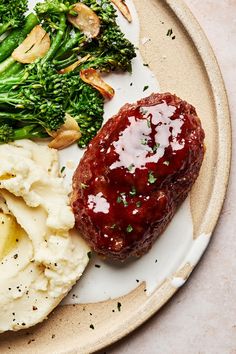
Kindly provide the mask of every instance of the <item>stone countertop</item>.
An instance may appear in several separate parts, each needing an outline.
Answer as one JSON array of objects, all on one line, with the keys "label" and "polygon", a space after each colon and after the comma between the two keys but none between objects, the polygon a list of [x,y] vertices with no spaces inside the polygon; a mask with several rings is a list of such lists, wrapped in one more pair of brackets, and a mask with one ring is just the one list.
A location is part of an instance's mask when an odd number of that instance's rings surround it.
[{"label": "stone countertop", "polygon": [[[146,323],[130,335],[100,353],[113,354],[226,354],[236,354],[236,219],[235,215],[236,207],[236,184],[234,180],[236,176],[235,146],[234,144],[231,173],[228,191],[224,206],[212,240],[204,256],[184,287],[168,302],[166,306]],[[212,46],[217,58],[224,78],[230,105],[233,133],[233,142],[236,134],[235,128],[236,116],[236,0],[185,0],[205,32]]]}]

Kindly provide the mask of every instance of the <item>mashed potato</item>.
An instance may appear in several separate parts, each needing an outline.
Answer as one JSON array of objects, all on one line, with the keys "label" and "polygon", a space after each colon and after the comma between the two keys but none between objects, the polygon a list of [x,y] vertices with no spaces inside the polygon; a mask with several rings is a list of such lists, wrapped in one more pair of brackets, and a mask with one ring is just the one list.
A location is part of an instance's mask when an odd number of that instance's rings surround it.
[{"label": "mashed potato", "polygon": [[17,330],[31,326],[45,319],[48,315],[65,296],[82,274],[89,260],[88,255],[89,250],[84,241],[70,231],[74,225],[74,217],[69,205],[68,192],[63,184],[63,179],[59,176],[58,155],[56,151],[44,146],[40,146],[30,141],[24,140],[0,146],[0,309],[1,313],[0,320],[0,332],[11,330]]}]

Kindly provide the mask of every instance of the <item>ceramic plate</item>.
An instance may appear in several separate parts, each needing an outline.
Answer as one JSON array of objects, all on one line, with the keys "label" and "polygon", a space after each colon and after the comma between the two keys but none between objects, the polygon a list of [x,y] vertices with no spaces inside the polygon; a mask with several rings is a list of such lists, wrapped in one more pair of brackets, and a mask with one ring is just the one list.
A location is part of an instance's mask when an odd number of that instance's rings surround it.
[{"label": "ceramic plate", "polygon": [[[116,90],[116,98],[106,105],[106,119],[117,111],[120,106],[127,102],[134,102],[139,98],[149,95],[153,91],[172,92],[193,104],[196,108],[201,119],[206,135],[206,153],[199,177],[193,188],[189,197],[181,207],[165,232],[157,241],[151,251],[139,260],[134,260],[122,265],[105,262],[93,256],[89,266],[81,280],[64,301],[50,316],[48,320],[31,329],[14,333],[6,333],[0,336],[0,353],[51,353],[90,353],[105,347],[126,335],[139,326],[165,304],[170,297],[184,284],[201,257],[209,242],[224,200],[230,167],[231,141],[230,121],[226,94],[220,72],[213,53],[200,27],[188,9],[181,0],[132,0],[127,0],[133,16],[133,22],[130,26],[122,17],[118,21],[128,37],[139,47],[138,56],[133,65],[133,74],[118,75],[114,74],[105,78]],[[66,166],[65,178],[68,184],[82,153],[76,146],[61,153],[61,164]]]}]

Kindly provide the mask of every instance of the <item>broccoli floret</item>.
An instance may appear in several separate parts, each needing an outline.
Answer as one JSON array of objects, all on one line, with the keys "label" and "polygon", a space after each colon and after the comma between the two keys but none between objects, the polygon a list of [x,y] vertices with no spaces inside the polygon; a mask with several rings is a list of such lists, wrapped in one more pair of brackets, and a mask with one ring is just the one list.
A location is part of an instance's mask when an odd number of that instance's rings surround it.
[{"label": "broccoli floret", "polygon": [[[78,0],[46,0],[35,7],[39,19],[42,25],[49,34],[51,39],[50,49],[45,56],[32,64],[26,65],[15,63],[9,55],[14,49],[12,46],[8,57],[4,56],[0,71],[1,76],[0,83],[0,123],[1,127],[0,134],[0,142],[4,142],[24,138],[48,137],[50,132],[58,130],[64,123],[67,112],[77,121],[83,136],[78,142],[79,147],[85,147],[96,134],[103,122],[104,106],[104,98],[98,91],[80,78],[80,70],[87,67],[92,67],[101,71],[109,72],[113,70],[131,71],[131,61],[135,56],[135,48],[125,37],[116,23],[116,12],[109,0],[83,0],[82,2],[96,12],[101,22],[100,34],[95,38],[89,38],[79,29],[74,27],[67,19],[67,13],[74,14],[73,6]],[[67,67],[77,61],[79,57],[84,57],[88,54],[86,62],[81,64],[71,72],[62,75],[59,70]]]},{"label": "broccoli floret", "polygon": [[[78,146],[85,147],[102,125],[104,109],[104,99],[98,91],[82,81],[77,73],[73,72],[63,75],[58,74],[55,68],[51,63],[43,64],[39,61],[38,63],[30,65],[25,73],[25,77],[24,81],[20,75],[18,85],[16,80],[8,79],[4,80],[4,84],[5,89],[2,88],[0,83],[0,104],[3,103],[9,107],[4,112],[0,112],[0,120],[8,123],[25,126],[34,124],[43,128],[47,131],[53,131],[58,129],[64,122],[66,112],[73,116],[77,121],[82,133],[82,137]],[[12,83],[11,89],[5,90]]]},{"label": "broccoli floret", "polygon": [[28,6],[28,1],[26,0],[1,0],[0,9],[0,35],[11,29],[18,27],[22,25],[24,21],[24,14],[27,10]]},{"label": "broccoli floret", "polygon": [[89,85],[83,83],[81,79],[78,78],[78,76],[74,76],[70,79],[71,83],[71,87],[70,89],[71,93],[66,110],[77,122],[81,130],[82,136],[78,142],[79,147],[84,148],[96,134],[99,129],[101,128],[103,120],[104,108],[104,100],[100,93],[95,89]]},{"label": "broccoli floret", "polygon": [[[115,23],[116,18],[117,17],[116,12],[116,11],[109,0],[98,0],[100,1],[94,0],[83,0],[83,3],[91,8],[98,16],[101,20],[102,22],[102,26],[104,26],[104,24],[113,23]],[[75,3],[77,1],[71,1],[71,3]]]},{"label": "broccoli floret", "polygon": [[98,45],[91,44],[90,46],[84,49],[81,55],[85,55],[90,53],[90,59],[83,66],[83,68],[91,67],[98,70],[108,72],[116,70],[127,71],[131,72],[132,70],[131,60],[136,57],[135,48],[133,44],[127,39],[120,29],[117,24],[109,24],[103,31],[101,35],[98,39]]},{"label": "broccoli floret", "polygon": [[71,6],[69,2],[68,1],[52,0],[45,0],[44,2],[36,4],[35,9],[36,12],[39,17],[48,17],[49,14],[53,15],[61,13],[67,13],[71,10]]},{"label": "broccoli floret", "polygon": [[127,39],[118,26],[119,25],[113,24],[108,27],[104,30],[102,34],[99,42],[99,46],[103,49],[105,49],[106,47],[107,52],[110,52],[118,54],[126,58],[127,62],[131,60],[136,56],[135,49],[134,45]]},{"label": "broccoli floret", "polygon": [[10,141],[15,140],[13,139],[14,135],[14,128],[9,125],[4,123],[0,123],[0,143],[8,143]]},{"label": "broccoli floret", "polygon": [[[25,73],[25,77],[23,80],[20,75],[18,84],[14,81],[12,88],[4,91],[0,83],[0,102],[9,105],[9,110],[5,109],[5,112],[0,112],[1,121],[2,120],[18,121],[24,124],[38,124],[48,131],[53,131],[58,129],[64,123],[65,117],[65,112],[63,108],[65,98],[68,94],[68,86],[66,82],[66,78],[61,75],[58,75],[54,67],[49,64],[41,65],[39,61],[38,63],[30,65]],[[6,88],[11,79],[7,80],[4,80],[4,87]]]},{"label": "broccoli floret", "polygon": [[60,111],[59,113],[57,110],[57,115],[51,117],[47,116],[46,118],[39,114],[31,113],[25,110],[22,111],[18,113],[8,112],[0,112],[0,117],[1,121],[3,121],[17,123],[22,126],[34,125],[41,126],[46,132],[49,131],[54,131],[58,129],[64,122],[65,116],[63,111],[63,116]]}]

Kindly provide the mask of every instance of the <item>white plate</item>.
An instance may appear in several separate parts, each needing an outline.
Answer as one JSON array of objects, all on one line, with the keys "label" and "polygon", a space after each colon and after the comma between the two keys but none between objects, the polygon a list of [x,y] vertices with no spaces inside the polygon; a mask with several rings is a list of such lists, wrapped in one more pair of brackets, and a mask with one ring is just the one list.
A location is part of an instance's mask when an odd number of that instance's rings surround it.
[{"label": "white plate", "polygon": [[[139,39],[139,48],[144,62],[149,64],[150,70],[142,64],[140,54],[134,62],[133,74],[118,75],[114,74],[107,76],[106,80],[116,89],[116,97],[106,107],[106,119],[117,111],[125,102],[132,102],[160,88],[161,92],[169,91],[192,103],[198,109],[206,135],[206,154],[200,175],[189,197],[179,210],[166,231],[158,240],[151,251],[141,259],[119,266],[93,259],[84,276],[64,302],[72,305],[59,307],[46,322],[26,331],[1,335],[0,353],[89,353],[102,348],[123,337],[142,323],[154,313],[183,285],[204,252],[216,223],[223,203],[230,168],[231,138],[230,124],[227,100],[221,76],[212,51],[201,29],[187,8],[181,0],[134,0],[135,8],[131,0],[127,0],[134,19],[133,24],[129,25],[123,18],[119,18],[120,25],[134,43]],[[66,166],[67,183],[70,183],[72,173],[82,154],[75,146],[61,153],[61,163]],[[172,37],[166,35],[170,27],[173,31]],[[143,93],[143,87],[147,85],[149,89]],[[100,269],[94,266],[99,263]],[[83,304],[76,304],[79,300]],[[93,323],[94,329],[89,327]]]}]

